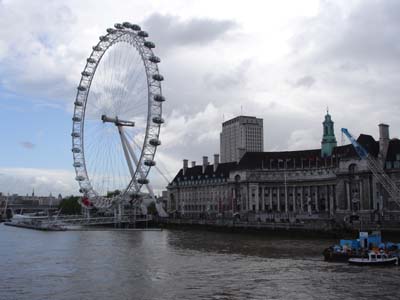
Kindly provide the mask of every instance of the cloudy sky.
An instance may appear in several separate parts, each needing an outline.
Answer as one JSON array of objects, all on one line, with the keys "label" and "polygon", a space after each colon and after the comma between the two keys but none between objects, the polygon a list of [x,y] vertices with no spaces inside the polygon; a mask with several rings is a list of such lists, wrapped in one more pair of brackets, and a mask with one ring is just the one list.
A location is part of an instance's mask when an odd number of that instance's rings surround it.
[{"label": "cloudy sky", "polygon": [[[155,53],[161,57],[160,71],[164,76],[163,90],[167,100],[164,106],[165,125],[161,133],[162,146],[156,156],[159,166],[170,179],[179,168],[183,158],[200,162],[203,155],[211,156],[219,151],[219,135],[222,121],[240,114],[253,115],[264,119],[265,151],[319,148],[322,132],[321,123],[328,106],[334,120],[337,140],[341,143],[340,127],[347,127],[355,135],[366,133],[378,137],[377,123],[384,122],[390,125],[391,137],[399,137],[400,88],[400,0],[329,1],[222,1],[153,0],[101,1],[0,0],[0,132],[1,136],[0,161],[0,190],[4,193],[30,193],[34,187],[37,194],[71,194],[77,191],[72,164],[70,131],[73,105],[77,85],[86,59],[102,34],[116,22],[129,21],[140,24],[156,44]],[[158,191],[166,184],[162,177],[153,173],[155,185]]]}]

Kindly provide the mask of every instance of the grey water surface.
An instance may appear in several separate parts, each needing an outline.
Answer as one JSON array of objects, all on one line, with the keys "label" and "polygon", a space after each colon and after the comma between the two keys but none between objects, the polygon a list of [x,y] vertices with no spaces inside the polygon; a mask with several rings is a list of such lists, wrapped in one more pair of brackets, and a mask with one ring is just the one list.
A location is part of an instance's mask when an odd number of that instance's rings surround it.
[{"label": "grey water surface", "polygon": [[335,241],[315,238],[283,237],[237,233],[219,233],[196,230],[130,231],[90,231],[42,232],[0,225],[0,300],[19,299],[196,299],[394,299],[400,299],[400,267],[383,268],[357,267],[345,264],[324,262],[321,253],[324,248]]}]

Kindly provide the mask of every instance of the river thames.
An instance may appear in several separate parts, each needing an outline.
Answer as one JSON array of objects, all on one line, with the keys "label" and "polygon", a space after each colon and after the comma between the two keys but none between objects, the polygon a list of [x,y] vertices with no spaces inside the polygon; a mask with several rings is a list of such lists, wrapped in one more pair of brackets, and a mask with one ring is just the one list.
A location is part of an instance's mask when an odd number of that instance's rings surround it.
[{"label": "river thames", "polygon": [[41,232],[0,225],[0,300],[23,299],[207,299],[395,299],[400,299],[400,267],[382,268],[355,267],[345,264],[324,262],[321,251],[335,240],[288,237],[281,238],[259,235],[174,230],[152,231],[91,231]]}]

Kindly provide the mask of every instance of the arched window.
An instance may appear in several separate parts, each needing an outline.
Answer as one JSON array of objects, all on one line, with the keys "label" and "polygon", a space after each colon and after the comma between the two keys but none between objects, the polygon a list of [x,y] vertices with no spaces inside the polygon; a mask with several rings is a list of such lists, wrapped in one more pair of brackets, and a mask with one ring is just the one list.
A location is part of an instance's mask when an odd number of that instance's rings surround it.
[{"label": "arched window", "polygon": [[357,173],[357,165],[355,163],[351,163],[353,164],[350,164],[348,168],[349,172],[349,173],[354,174],[356,171]]}]

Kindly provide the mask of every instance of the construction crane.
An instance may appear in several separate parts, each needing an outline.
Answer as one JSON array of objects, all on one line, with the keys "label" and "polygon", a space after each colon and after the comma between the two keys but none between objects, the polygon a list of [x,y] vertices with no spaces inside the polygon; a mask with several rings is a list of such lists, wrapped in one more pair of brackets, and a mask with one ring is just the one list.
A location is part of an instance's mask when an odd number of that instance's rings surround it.
[{"label": "construction crane", "polygon": [[392,179],[387,175],[379,161],[374,157],[368,153],[368,152],[363,146],[359,144],[346,128],[342,128],[341,130],[344,135],[349,139],[357,153],[361,159],[366,160],[368,168],[370,169],[373,175],[382,186],[388,193],[393,200],[400,206],[400,189]]}]

